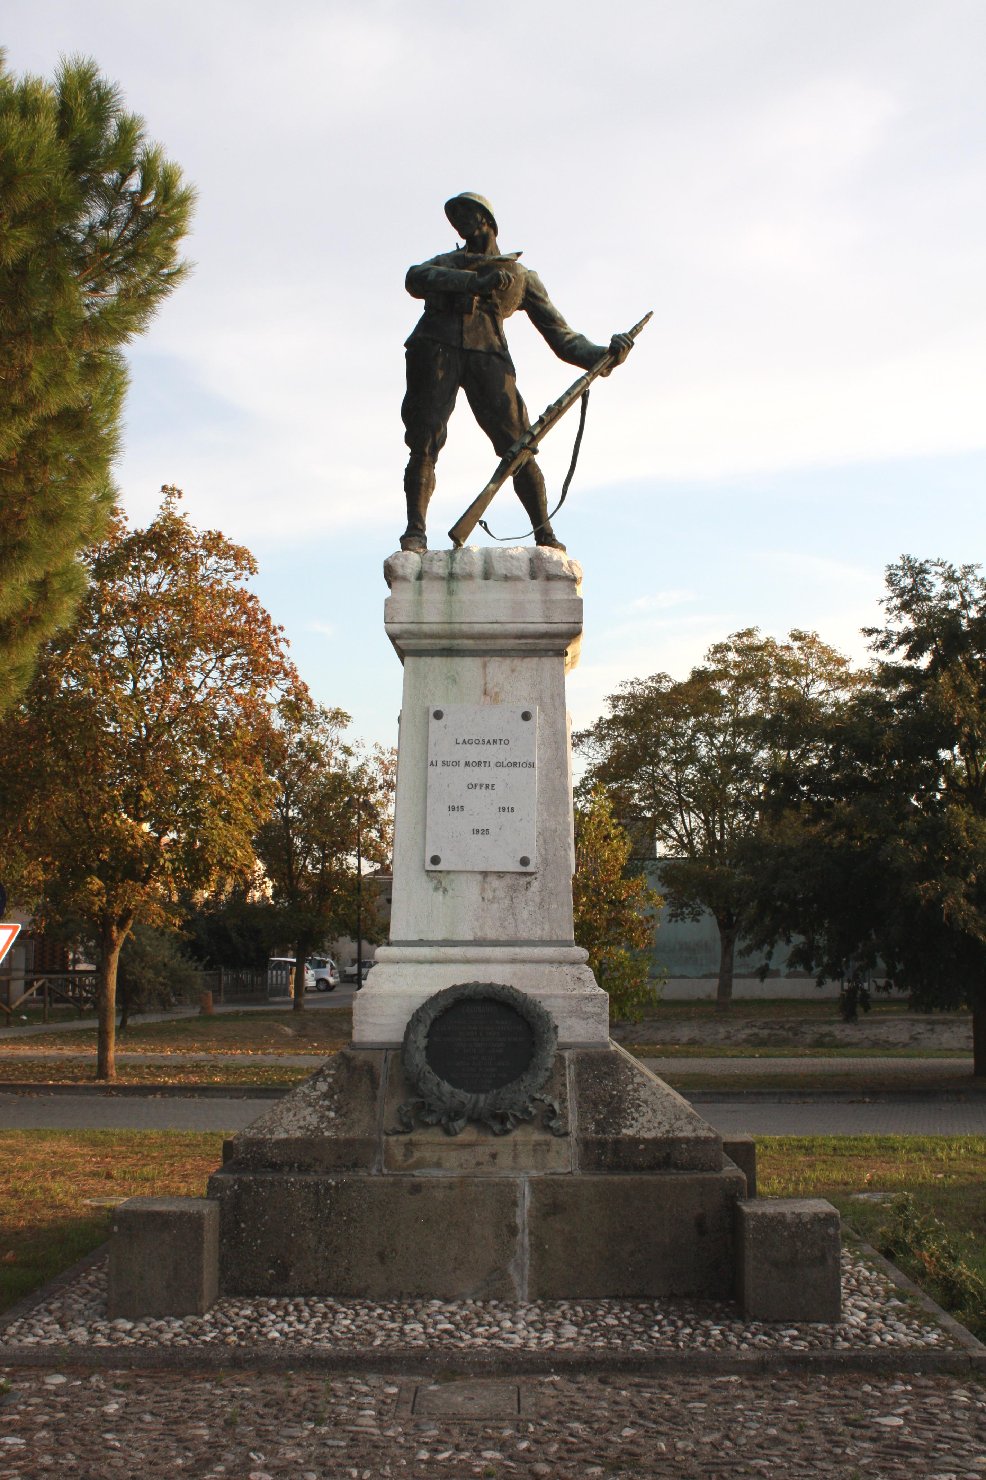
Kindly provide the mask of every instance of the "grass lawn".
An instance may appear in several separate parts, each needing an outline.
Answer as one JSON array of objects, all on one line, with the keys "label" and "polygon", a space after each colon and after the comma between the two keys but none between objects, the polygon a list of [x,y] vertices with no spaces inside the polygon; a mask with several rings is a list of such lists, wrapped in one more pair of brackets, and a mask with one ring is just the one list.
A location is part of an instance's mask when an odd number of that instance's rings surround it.
[{"label": "grass lawn", "polygon": [[[887,1223],[889,1198],[904,1191],[912,1195],[917,1211],[940,1220],[962,1259],[981,1281],[986,1281],[986,1136],[947,1137],[875,1136],[845,1137],[758,1137],[758,1193],[762,1196],[818,1196],[830,1200],[859,1234],[875,1247],[880,1248],[880,1230]],[[981,1340],[986,1338],[986,1306],[975,1315],[955,1310],[967,1320]],[[923,1278],[919,1267],[906,1270],[944,1305],[943,1293]]]},{"label": "grass lawn", "polygon": [[[330,1053],[349,1043],[352,1029],[351,1011],[349,1007],[336,1010],[320,1009],[309,1011],[278,1010],[223,1013],[208,1017],[196,1015],[164,1022],[142,1023],[138,1017],[125,1032],[116,1034],[117,1049],[163,1053],[197,1053],[247,1055],[254,1053]],[[37,1055],[40,1050],[73,1054],[96,1050],[96,1024],[80,1030],[0,1039],[0,1078],[9,1055],[21,1053]]]},{"label": "grass lawn", "polygon": [[[749,1019],[792,1019],[840,1022],[837,999],[820,997],[803,999],[793,998],[734,999],[725,1013],[718,1013],[714,1000],[660,1000],[646,1011],[645,1023],[685,1019],[702,1019],[734,1021]],[[909,1014],[910,1010],[903,999],[877,998],[875,994],[870,1013],[860,1015],[860,1021],[865,1022],[867,1018],[897,1017]]]},{"label": "grass lawn", "polygon": [[[5,1308],[97,1246],[107,1235],[112,1209],[91,1204],[141,1194],[202,1195],[208,1175],[220,1163],[222,1136],[214,1133],[90,1131],[0,1131],[0,1157],[4,1170],[4,1210],[0,1236],[0,1309]],[[944,1223],[971,1269],[986,1279],[986,1137],[923,1138],[913,1137],[789,1137],[758,1139],[760,1193],[765,1196],[822,1196],[832,1201],[863,1237],[876,1246],[888,1209],[874,1198],[910,1191],[920,1211],[932,1213]],[[870,1200],[854,1198],[862,1191]]]},{"label": "grass lawn", "polygon": [[[42,1024],[44,1020],[43,1008],[30,1001],[22,1004],[14,1010],[12,1017],[8,1017],[6,1012],[0,1012],[0,1028],[17,1027],[25,1025]],[[80,1015],[74,1007],[62,1004],[50,1006],[48,1021],[54,1023],[80,1021]],[[81,1017],[94,1021],[94,1014],[85,1011]]]},{"label": "grass lawn", "polygon": [[0,1310],[62,1271],[105,1240],[109,1231],[111,1208],[91,1204],[138,1195],[203,1195],[207,1176],[221,1163],[222,1134],[212,1133],[29,1130],[0,1132],[0,1163],[3,1169],[3,1196],[0,1217]]},{"label": "grass lawn", "polygon": [[961,1049],[884,1046],[820,1045],[769,1046],[722,1044],[684,1044],[635,1039],[621,1043],[623,1047],[638,1057],[678,1058],[759,1059],[798,1058],[810,1059],[823,1058],[911,1058],[972,1059],[971,1051],[965,1056]]}]

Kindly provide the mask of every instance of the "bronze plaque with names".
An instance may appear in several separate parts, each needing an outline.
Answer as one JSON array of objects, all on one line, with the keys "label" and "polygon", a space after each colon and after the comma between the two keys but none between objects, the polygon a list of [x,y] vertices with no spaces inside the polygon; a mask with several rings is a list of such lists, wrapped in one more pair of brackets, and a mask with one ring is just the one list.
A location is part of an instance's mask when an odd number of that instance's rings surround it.
[{"label": "bronze plaque with names", "polygon": [[535,1055],[535,1034],[530,1022],[510,1004],[487,997],[455,1002],[433,1021],[426,1039],[425,1058],[428,1065],[438,1077],[454,1087],[475,1094],[484,1094],[504,1087],[526,1074]]},{"label": "bronze plaque with names", "polygon": [[401,1059],[408,1085],[416,1097],[397,1106],[398,1125],[387,1134],[409,1134],[418,1120],[428,1125],[441,1125],[448,1135],[456,1135],[471,1121],[486,1125],[496,1135],[506,1134],[543,1111],[543,1127],[553,1135],[568,1134],[557,1102],[544,1093],[554,1065],[557,1047],[557,1025],[551,1015],[534,997],[508,984],[472,982],[447,987],[427,999],[412,1014],[406,1026]]}]

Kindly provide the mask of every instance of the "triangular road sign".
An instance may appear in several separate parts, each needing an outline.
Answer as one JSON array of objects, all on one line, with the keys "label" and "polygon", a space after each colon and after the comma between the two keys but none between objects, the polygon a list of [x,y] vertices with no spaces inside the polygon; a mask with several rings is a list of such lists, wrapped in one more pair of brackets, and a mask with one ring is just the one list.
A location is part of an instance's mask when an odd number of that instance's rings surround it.
[{"label": "triangular road sign", "polygon": [[0,963],[4,959],[20,932],[21,928],[20,924],[0,924]]}]

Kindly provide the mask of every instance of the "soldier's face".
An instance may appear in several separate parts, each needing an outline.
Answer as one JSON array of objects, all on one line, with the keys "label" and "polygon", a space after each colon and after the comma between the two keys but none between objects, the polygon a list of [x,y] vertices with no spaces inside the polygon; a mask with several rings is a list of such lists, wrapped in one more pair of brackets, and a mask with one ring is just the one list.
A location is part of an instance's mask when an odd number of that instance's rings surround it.
[{"label": "soldier's face", "polygon": [[482,228],[490,229],[488,219],[484,211],[480,207],[467,202],[462,202],[456,206],[456,212],[453,224],[463,237],[467,238],[475,234]]}]

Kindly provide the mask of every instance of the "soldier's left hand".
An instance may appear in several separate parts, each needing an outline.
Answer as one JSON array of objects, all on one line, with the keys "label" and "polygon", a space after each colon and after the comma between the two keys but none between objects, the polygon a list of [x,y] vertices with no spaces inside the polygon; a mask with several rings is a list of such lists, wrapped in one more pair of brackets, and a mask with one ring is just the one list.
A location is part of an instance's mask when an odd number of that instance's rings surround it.
[{"label": "soldier's left hand", "polygon": [[480,297],[492,297],[495,292],[507,290],[511,283],[511,275],[506,269],[492,267],[475,272],[475,286]]},{"label": "soldier's left hand", "polygon": [[614,366],[623,364],[634,344],[633,338],[623,333],[617,333],[612,336],[609,347],[609,353],[613,356]]}]

